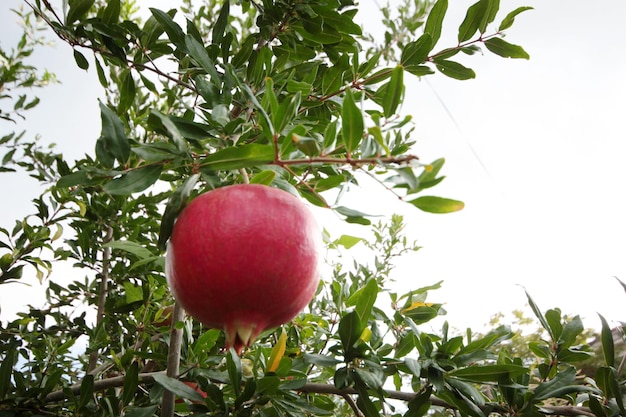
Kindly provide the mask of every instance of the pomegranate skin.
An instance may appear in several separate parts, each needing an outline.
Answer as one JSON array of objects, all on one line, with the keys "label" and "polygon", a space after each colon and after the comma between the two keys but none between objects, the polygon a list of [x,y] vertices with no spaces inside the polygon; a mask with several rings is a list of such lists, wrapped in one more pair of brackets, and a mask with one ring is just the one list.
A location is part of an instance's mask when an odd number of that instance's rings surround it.
[{"label": "pomegranate skin", "polygon": [[289,322],[310,302],[318,286],[321,240],[321,233],[311,212],[299,199],[284,191],[259,184],[242,184],[219,188],[196,197],[180,214],[174,226],[166,254],[166,273],[169,285],[176,299],[191,316],[208,326],[223,329],[226,333],[227,348],[233,347],[239,352],[253,341],[261,331]]}]

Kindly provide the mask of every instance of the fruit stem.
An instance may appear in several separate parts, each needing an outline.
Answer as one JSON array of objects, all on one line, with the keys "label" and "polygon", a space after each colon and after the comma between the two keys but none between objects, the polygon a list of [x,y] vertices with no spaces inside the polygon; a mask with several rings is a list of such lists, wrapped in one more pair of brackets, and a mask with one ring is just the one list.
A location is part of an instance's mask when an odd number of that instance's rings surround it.
[{"label": "fruit stem", "polygon": [[249,177],[247,172],[245,168],[240,168],[239,171],[242,177],[242,180],[244,184],[249,184]]}]

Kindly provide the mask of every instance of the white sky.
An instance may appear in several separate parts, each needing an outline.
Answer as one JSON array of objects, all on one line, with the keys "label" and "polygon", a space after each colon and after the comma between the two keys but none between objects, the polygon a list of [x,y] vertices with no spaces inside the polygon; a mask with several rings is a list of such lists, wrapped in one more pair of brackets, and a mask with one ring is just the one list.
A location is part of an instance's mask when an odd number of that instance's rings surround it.
[{"label": "white sky", "polygon": [[[443,173],[448,178],[429,193],[463,200],[467,206],[462,212],[448,215],[425,214],[384,194],[384,207],[372,207],[371,198],[377,187],[355,191],[353,207],[369,212],[405,214],[410,239],[415,239],[424,249],[401,261],[396,275],[399,287],[416,288],[444,280],[443,288],[430,294],[430,301],[445,303],[451,327],[481,326],[495,313],[527,308],[523,285],[543,310],[559,306],[567,314],[580,314],[588,327],[599,327],[598,311],[611,321],[626,320],[623,307],[626,295],[613,276],[626,281],[626,199],[623,182],[626,178],[625,154],[626,70],[623,42],[626,37],[626,3],[621,0],[550,0],[501,0],[501,18],[509,11],[526,4],[536,9],[519,15],[508,33],[507,41],[522,45],[531,56],[530,60],[507,60],[488,54],[463,58],[463,63],[477,71],[476,80],[456,81],[439,74],[420,81],[407,74],[409,82],[404,111],[415,116],[417,145],[413,151],[426,163],[443,156],[447,160]],[[63,84],[33,92],[42,98],[42,104],[27,114],[28,135],[41,134],[46,142],[55,142],[69,160],[92,152],[101,127],[96,96],[101,93],[94,70],[87,73],[76,68],[69,46],[57,42],[57,47],[38,51],[30,62],[56,73]],[[0,227],[11,227],[17,219],[32,211],[31,199],[38,195],[37,184],[24,176],[0,173]],[[456,31],[471,1],[455,0],[450,6],[438,50],[455,44]],[[8,49],[19,32],[10,9],[22,3],[17,0],[4,0],[0,17],[0,43]],[[6,319],[13,301],[34,302],[30,295],[24,297],[24,286],[5,285],[0,292],[1,320]],[[145,4],[167,9],[168,2],[144,0]],[[336,230],[331,215],[323,215],[326,228]],[[347,233],[365,235],[364,228],[348,227]],[[369,30],[376,30],[376,19],[366,18]],[[3,123],[0,135],[13,129]],[[448,115],[436,96],[442,100],[452,116]],[[31,290],[41,295],[41,287],[35,286]],[[371,0],[360,1],[365,7]]]}]

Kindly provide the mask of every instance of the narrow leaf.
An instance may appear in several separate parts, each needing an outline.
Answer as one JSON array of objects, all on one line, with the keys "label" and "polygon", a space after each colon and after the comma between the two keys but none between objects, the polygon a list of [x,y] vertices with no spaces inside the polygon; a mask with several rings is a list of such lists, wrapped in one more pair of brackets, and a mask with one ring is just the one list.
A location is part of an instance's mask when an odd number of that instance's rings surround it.
[{"label": "narrow leaf", "polygon": [[127,240],[116,240],[105,243],[101,246],[105,247],[121,250],[128,252],[136,256],[141,259],[145,259],[150,258],[153,256],[151,252],[143,246],[136,242]]},{"label": "narrow leaf", "polygon": [[120,164],[124,164],[127,162],[130,155],[130,143],[125,133],[124,124],[117,114],[107,106],[101,102],[100,103],[102,125],[101,138],[101,143],[105,151],[117,159]]},{"label": "narrow leaf", "polygon": [[606,319],[600,314],[598,314],[600,318],[602,325],[601,335],[602,347],[603,352],[606,365],[610,367],[614,366],[615,360],[615,354],[613,334],[611,329]]},{"label": "narrow leaf", "polygon": [[65,20],[66,25],[71,25],[76,21],[82,19],[89,11],[93,5],[95,0],[68,0],[69,10]]},{"label": "narrow leaf", "polygon": [[200,166],[213,171],[218,170],[231,170],[252,167],[272,162],[274,159],[274,148],[270,145],[255,144],[253,143],[235,147],[231,147],[223,149],[208,156],[201,160]]},{"label": "narrow leaf", "polygon": [[513,58],[530,59],[529,54],[520,46],[512,44],[507,42],[501,38],[496,37],[488,39],[484,42],[487,49],[493,53],[502,57],[509,58]]},{"label": "narrow leaf", "polygon": [[507,15],[502,21],[499,27],[499,31],[502,31],[507,29],[511,27],[513,24],[516,16],[525,11],[534,9],[532,8],[534,7],[526,6],[522,6],[507,14]]},{"label": "narrow leaf", "polygon": [[180,397],[204,403],[205,400],[199,392],[182,382],[177,379],[169,377],[163,373],[153,373],[154,380],[159,384],[169,391]]},{"label": "narrow leaf", "polygon": [[548,331],[552,339],[552,340],[556,340],[553,334],[552,335],[552,330],[547,321],[545,317],[541,311],[528,292],[526,290],[526,294],[529,305],[542,326],[546,331]]},{"label": "narrow leaf", "polygon": [[226,29],[228,23],[228,19],[230,14],[229,11],[230,1],[224,1],[222,8],[212,30],[212,42],[215,44],[221,44],[224,37],[224,33]]},{"label": "narrow leaf", "polygon": [[386,90],[386,93],[383,98],[383,109],[385,117],[389,118],[395,113],[401,101],[404,90],[404,84],[403,80],[404,70],[402,66],[398,65],[394,69]]},{"label": "narrow leaf", "polygon": [[508,364],[498,364],[494,365],[488,365],[472,366],[454,370],[449,372],[449,375],[459,378],[473,381],[490,382],[496,382],[503,378],[507,378],[527,374],[530,370],[522,365]]},{"label": "narrow leaf", "polygon": [[424,33],[419,39],[404,46],[401,57],[401,64],[403,67],[412,66],[417,66],[426,62],[428,55],[432,48],[433,39],[429,33]]},{"label": "narrow leaf", "polygon": [[136,92],[135,82],[132,76],[132,73],[129,69],[128,71],[124,71],[121,82],[120,87],[120,94],[118,108],[118,112],[123,113],[127,111],[131,106],[135,98]]},{"label": "narrow leaf", "polygon": [[483,18],[487,12],[488,0],[480,0],[468,8],[465,18],[459,27],[458,36],[458,42],[461,43],[470,39],[478,30],[481,25]]},{"label": "narrow leaf", "polygon": [[137,360],[131,364],[131,366],[126,370],[126,374],[124,379],[124,383],[122,395],[122,401],[124,405],[129,404],[132,400],[137,390],[139,381],[138,375],[139,373],[138,364]]},{"label": "narrow leaf", "polygon": [[250,179],[250,183],[255,184],[257,184],[270,185],[276,176],[276,172],[272,170],[264,170],[256,174]]},{"label": "narrow leaf", "polygon": [[171,195],[167,202],[163,216],[161,220],[161,224],[159,232],[159,238],[157,246],[161,250],[165,250],[166,244],[170,236],[176,219],[181,210],[183,209],[201,174],[194,174],[186,179]]},{"label": "narrow leaf", "polygon": [[150,165],[131,171],[118,178],[116,178],[107,183],[103,186],[103,190],[108,193],[114,195],[129,195],[133,193],[140,192],[152,185],[157,181],[161,173],[162,169],[161,165]]},{"label": "narrow leaf", "polygon": [[475,73],[472,69],[468,68],[457,62],[448,60],[440,59],[434,60],[434,62],[438,70],[443,74],[449,77],[459,80],[463,80],[472,79],[476,77]]},{"label": "narrow leaf", "polygon": [[342,108],[342,131],[343,141],[348,152],[354,151],[360,143],[363,137],[364,125],[363,116],[360,110],[355,103],[352,91],[348,88],[346,90]]},{"label": "narrow leaf", "polygon": [[438,0],[434,5],[431,10],[427,19],[424,29],[424,33],[430,34],[432,40],[431,41],[432,47],[436,44],[440,38],[443,21],[448,7],[448,0]]},{"label": "narrow leaf", "polygon": [[[186,50],[185,41],[185,35],[182,29],[172,18],[169,14],[155,8],[150,8],[152,15],[167,34],[172,43],[182,50]],[[176,10],[174,8],[170,13],[175,14]]]},{"label": "narrow leaf", "polygon": [[[203,45],[191,35],[186,35],[185,40],[185,44],[191,57],[210,75],[214,83],[218,82],[221,79],[217,71],[214,63]],[[226,5],[229,2],[225,2]]]},{"label": "narrow leaf", "polygon": [[283,328],[280,335],[278,340],[272,349],[267,365],[266,370],[268,372],[275,372],[280,362],[284,355],[286,347],[287,334]]},{"label": "narrow leaf", "polygon": [[464,209],[464,203],[460,201],[456,200],[433,196],[422,196],[408,202],[423,211],[431,213],[438,213],[438,214],[455,212]]}]

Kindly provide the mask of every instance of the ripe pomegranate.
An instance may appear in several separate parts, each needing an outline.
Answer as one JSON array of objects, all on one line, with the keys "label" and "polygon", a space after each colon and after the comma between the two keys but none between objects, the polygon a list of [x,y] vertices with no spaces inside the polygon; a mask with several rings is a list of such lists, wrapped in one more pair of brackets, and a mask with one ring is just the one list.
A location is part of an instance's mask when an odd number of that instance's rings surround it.
[{"label": "ripe pomegranate", "polygon": [[226,348],[234,347],[238,353],[251,344],[262,330],[273,328],[292,320],[312,299],[319,281],[321,233],[311,212],[299,199],[284,191],[259,184],[242,184],[219,188],[196,197],[180,214],[175,223],[168,246],[166,258],[166,273],[169,285],[176,299],[191,316],[211,327],[224,329],[226,336]]}]

